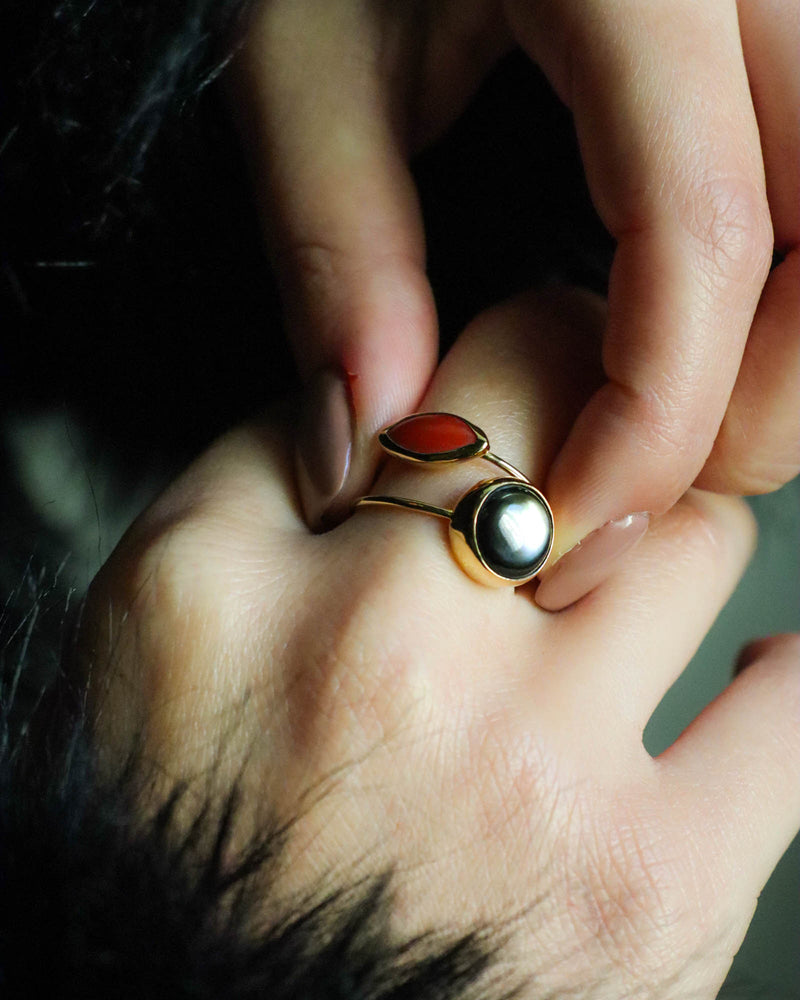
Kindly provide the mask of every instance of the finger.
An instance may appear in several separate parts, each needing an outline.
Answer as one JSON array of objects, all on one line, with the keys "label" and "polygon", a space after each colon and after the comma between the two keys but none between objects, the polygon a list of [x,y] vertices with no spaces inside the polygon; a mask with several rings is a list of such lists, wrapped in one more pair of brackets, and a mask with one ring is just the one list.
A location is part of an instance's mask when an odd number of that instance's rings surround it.
[{"label": "finger", "polygon": [[[520,656],[504,667],[496,634],[514,637],[513,648],[518,651],[520,626],[529,638],[531,618],[509,622],[493,593],[481,590],[475,604],[466,604],[464,594],[477,588],[454,561],[438,520],[404,512],[359,512],[348,527],[377,539],[375,517],[384,519],[379,543],[394,551],[403,542],[403,577],[418,581],[413,591],[425,591],[424,606],[443,608],[443,591],[460,593],[442,622],[469,620],[475,635],[493,635],[491,683],[520,683],[521,672],[533,683],[553,686],[544,699],[557,718],[574,718],[579,711],[595,719],[604,708],[639,738],[658,701],[691,657],[733,589],[751,553],[755,535],[752,515],[741,501],[692,492],[656,524],[615,577],[563,616],[549,617],[541,647],[557,649],[561,668],[545,678],[540,670],[531,675],[528,657]],[[468,327],[441,365],[421,405],[427,410],[453,411],[471,419],[486,431],[493,451],[519,467],[537,483],[600,374],[589,353],[581,363],[581,345],[592,342],[605,317],[601,302],[589,294],[552,290],[546,294],[527,294],[486,312]],[[374,492],[409,497],[452,508],[467,489],[492,471],[478,460],[441,467],[420,467],[389,459]],[[595,644],[599,634],[613,651],[614,670],[598,674],[595,659],[586,660],[585,649]],[[609,630],[608,623],[621,618],[626,622],[624,637]],[[350,551],[357,545],[348,534],[346,544]],[[594,725],[577,726],[591,736]],[[392,562],[382,549],[381,566]],[[364,534],[359,551],[368,551]]]},{"label": "finger", "polygon": [[695,479],[710,452],[734,384],[772,249],[758,132],[751,105],[734,4],[660,3],[643,5],[623,0],[596,0],[591,4],[518,5],[518,32],[573,109],[588,179],[597,207],[618,243],[611,280],[603,362],[609,379],[583,410],[548,479],[548,491],[564,513],[556,544],[560,555],[601,526],[635,512],[661,512],[669,508]]},{"label": "finger", "polygon": [[[639,738],[664,694],[689,662],[740,579],[755,546],[755,519],[742,500],[691,490],[669,512],[657,520],[617,573],[589,596],[550,621],[563,648],[565,695],[588,718],[615,718]],[[597,643],[597,636],[605,636],[605,658],[610,668],[599,673],[594,658],[584,656],[585,650]],[[621,634],[609,630],[608,623],[617,620],[626,623]],[[593,732],[593,726],[583,725],[587,732]]]},{"label": "finger", "polygon": [[485,0],[445,0],[428,6],[426,21],[427,42],[420,66],[418,91],[420,100],[412,132],[414,149],[420,149],[438,137],[464,109],[489,70],[514,44],[502,6]]},{"label": "finger", "polygon": [[732,397],[709,459],[696,483],[703,488],[743,495],[769,492],[786,484],[800,471],[800,251],[795,250],[771,273],[761,297]]},{"label": "finger", "polygon": [[800,10],[795,0],[740,0],[738,6],[744,55],[758,124],[766,171],[766,188],[774,227],[776,248],[785,256],[768,277],[754,321],[736,386],[711,456],[697,483],[706,488],[741,493],[763,493],[783,485],[800,470],[800,233],[800,59]]},{"label": "finger", "polygon": [[786,253],[800,244],[800,118],[800,61],[797,57],[800,46],[800,12],[796,0],[737,0],[743,50],[755,112],[757,118],[766,173],[766,189],[774,226],[775,244],[779,251]]},{"label": "finger", "polygon": [[[554,288],[547,292],[522,295],[485,312],[469,325],[440,365],[421,404],[425,411],[454,412],[474,422],[488,434],[491,451],[523,470],[533,483],[540,485],[575,416],[600,377],[595,355],[583,345],[594,341],[605,316],[602,302],[590,293]],[[478,459],[457,464],[422,468],[395,460],[388,461],[375,488],[447,506],[456,502],[463,492],[479,479],[503,474]]]},{"label": "finger", "polygon": [[398,136],[400,126],[388,72],[402,57],[389,48],[402,48],[379,12],[357,5],[293,1],[264,4],[250,32],[241,68],[249,98],[244,109],[245,130],[254,140],[255,175],[287,304],[289,330],[301,375],[309,383],[298,448],[298,471],[306,517],[317,528],[324,516],[338,518],[372,477],[376,456],[373,444],[376,429],[414,408],[430,376],[436,360],[436,322],[430,289],[424,271],[424,239],[416,195]]},{"label": "finger", "polygon": [[[595,351],[583,347],[587,340],[594,344],[605,313],[602,301],[589,293],[554,288],[543,294],[529,293],[482,313],[463,333],[442,362],[420,406],[425,410],[455,413],[475,422],[488,436],[492,452],[518,468],[536,485],[562,442],[567,429],[600,376]],[[398,586],[416,602],[422,601],[421,615],[454,624],[463,640],[463,622],[470,621],[470,632],[493,637],[504,615],[522,616],[521,621],[505,630],[513,653],[504,667],[501,655],[495,656],[491,675],[496,681],[506,666],[515,678],[519,668],[519,625],[529,642],[531,624],[544,616],[533,614],[530,599],[516,603],[511,587],[488,588],[473,578],[451,546],[448,529],[441,518],[386,507],[360,510],[334,534],[344,559],[355,550],[374,567],[381,593]],[[419,501],[453,511],[461,498],[479,483],[506,475],[481,458],[434,466],[389,459],[370,493]],[[532,528],[538,539],[537,509],[532,509]]]},{"label": "finger", "polygon": [[735,904],[738,892],[753,900],[800,826],[800,636],[785,636],[761,645],[757,658],[705,710],[659,759],[670,794],[686,802],[686,814],[695,816],[694,830],[700,839],[698,847],[706,863],[713,866],[713,874]]}]

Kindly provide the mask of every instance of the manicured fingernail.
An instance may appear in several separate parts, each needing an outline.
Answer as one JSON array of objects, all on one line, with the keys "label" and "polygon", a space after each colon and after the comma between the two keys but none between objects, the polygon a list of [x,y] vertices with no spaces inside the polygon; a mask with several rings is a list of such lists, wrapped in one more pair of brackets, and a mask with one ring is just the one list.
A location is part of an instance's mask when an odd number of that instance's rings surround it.
[{"label": "manicured fingernail", "polygon": [[331,521],[331,513],[344,488],[350,468],[353,446],[354,424],[350,395],[344,378],[333,370],[323,369],[316,373],[307,384],[304,392],[296,442],[297,475],[301,501],[306,520],[312,530],[319,530]]},{"label": "manicured fingernail", "polygon": [[646,533],[649,522],[649,515],[645,513],[636,513],[607,523],[590,534],[558,560],[556,564],[542,575],[535,596],[536,603],[545,610],[554,611],[562,610],[587,594],[610,575],[624,554],[630,550]]}]

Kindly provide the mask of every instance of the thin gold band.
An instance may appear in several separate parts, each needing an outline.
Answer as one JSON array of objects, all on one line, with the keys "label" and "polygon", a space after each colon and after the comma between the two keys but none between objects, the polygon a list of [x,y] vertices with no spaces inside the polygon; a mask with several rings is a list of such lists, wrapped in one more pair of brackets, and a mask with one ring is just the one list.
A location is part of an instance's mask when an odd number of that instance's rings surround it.
[{"label": "thin gold band", "polygon": [[[450,520],[455,510],[449,508],[441,507],[413,499],[386,495],[371,495],[359,498],[355,503],[354,507],[367,506],[395,506],[400,507]],[[524,482],[529,483],[528,479],[520,470],[491,452],[487,451],[479,457],[495,465],[512,477]]]},{"label": "thin gold band", "polygon": [[354,507],[369,506],[393,506],[400,507],[450,520],[454,512],[452,509],[436,506],[420,501],[407,498],[384,495],[371,495],[362,497],[355,501]]}]

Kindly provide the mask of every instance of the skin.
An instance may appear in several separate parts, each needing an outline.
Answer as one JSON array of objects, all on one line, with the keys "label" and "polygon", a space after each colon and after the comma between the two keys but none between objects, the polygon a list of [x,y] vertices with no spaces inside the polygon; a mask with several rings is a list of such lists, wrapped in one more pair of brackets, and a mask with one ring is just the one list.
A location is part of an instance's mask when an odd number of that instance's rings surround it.
[{"label": "skin", "polygon": [[[256,187],[286,296],[290,333],[304,378],[325,367],[345,371],[357,424],[351,466],[340,500],[363,494],[375,471],[375,431],[418,408],[435,366],[437,333],[433,296],[425,274],[424,232],[407,158],[456,119],[490,67],[514,43],[531,55],[573,113],[587,177],[598,212],[617,242],[604,335],[604,378],[577,415],[546,477],[546,491],[559,516],[554,558],[607,522],[636,511],[664,513],[692,486],[737,494],[769,491],[787,482],[800,468],[800,124],[800,4],[795,0],[652,0],[505,0],[270,0],[257,6],[240,64],[238,106],[253,158]],[[784,257],[768,276],[774,246]]]},{"label": "skin", "polygon": [[[800,824],[799,636],[768,640],[749,650],[747,667],[662,756],[652,760],[642,746],[642,731],[653,709],[690,658],[737,581],[754,545],[754,522],[742,501],[693,490],[656,522],[616,575],[563,613],[549,615],[534,604],[535,585],[494,591],[476,584],[453,562],[440,521],[416,514],[364,509],[325,535],[310,534],[301,514],[292,463],[294,412],[290,402],[219,440],[135,523],[91,588],[81,640],[98,740],[107,767],[114,768],[135,736],[166,782],[188,776],[204,781],[214,760],[222,787],[239,775],[246,788],[241,836],[267,805],[294,822],[289,839],[285,891],[315,887],[332,872],[343,878],[397,866],[398,931],[466,927],[483,920],[510,922],[512,969],[537,976],[531,997],[579,988],[592,1000],[636,996],[713,998],[744,935],[760,889]],[[425,407],[464,410],[488,432],[496,452],[537,478],[548,466],[602,376],[588,347],[605,320],[603,304],[583,293],[555,292],[508,302],[476,318],[446,357],[425,396]],[[378,477],[377,489],[447,504],[489,469],[478,461],[431,471],[390,461]],[[542,342],[563,346],[542,354]]]}]

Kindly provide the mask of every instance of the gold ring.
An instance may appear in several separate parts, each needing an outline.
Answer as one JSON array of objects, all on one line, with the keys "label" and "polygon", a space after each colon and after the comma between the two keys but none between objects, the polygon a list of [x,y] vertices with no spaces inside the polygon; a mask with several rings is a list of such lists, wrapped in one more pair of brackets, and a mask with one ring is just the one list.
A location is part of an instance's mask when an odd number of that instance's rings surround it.
[{"label": "gold ring", "polygon": [[379,435],[379,443],[388,454],[404,461],[427,465],[458,462],[480,457],[500,468],[506,475],[500,478],[482,480],[463,495],[452,510],[407,498],[383,495],[363,496],[355,502],[355,506],[395,506],[448,519],[451,548],[460,566],[477,582],[490,586],[519,586],[531,580],[546,562],[553,545],[554,525],[552,510],[543,494],[533,486],[522,472],[490,451],[488,437],[479,427],[462,417],[448,413],[434,412],[413,414],[384,429]]}]

